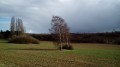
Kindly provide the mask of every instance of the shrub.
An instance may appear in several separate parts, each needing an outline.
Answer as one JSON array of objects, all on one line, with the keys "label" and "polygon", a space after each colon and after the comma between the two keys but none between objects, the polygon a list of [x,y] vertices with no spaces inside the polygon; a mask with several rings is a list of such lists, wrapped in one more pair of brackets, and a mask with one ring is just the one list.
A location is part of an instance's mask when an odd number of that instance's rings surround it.
[{"label": "shrub", "polygon": [[24,44],[29,44],[30,43],[35,44],[39,44],[39,40],[36,39],[30,36],[25,35],[22,35],[18,36],[14,36],[10,38],[8,42],[11,43]]},{"label": "shrub", "polygon": [[[73,50],[73,46],[71,45],[67,46],[69,45],[64,45],[63,44],[62,49]],[[59,49],[61,48],[60,46]]]}]

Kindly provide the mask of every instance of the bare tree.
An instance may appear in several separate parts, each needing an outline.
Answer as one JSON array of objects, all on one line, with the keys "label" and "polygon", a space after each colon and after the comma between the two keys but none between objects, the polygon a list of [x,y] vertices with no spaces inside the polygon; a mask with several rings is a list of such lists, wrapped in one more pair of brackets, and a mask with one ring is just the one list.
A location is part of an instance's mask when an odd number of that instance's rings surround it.
[{"label": "bare tree", "polygon": [[69,48],[70,46],[70,36],[69,29],[66,23],[65,22],[63,29],[63,35],[62,33],[63,37],[63,40],[64,44],[68,46]]},{"label": "bare tree", "polygon": [[67,24],[64,19],[58,16],[53,16],[51,24],[52,26],[50,30],[50,31],[53,36],[55,40],[55,44],[60,47],[60,49],[61,51],[64,45],[66,46],[66,44],[68,48],[70,44],[70,38],[69,29],[67,25]]},{"label": "bare tree", "polygon": [[23,35],[25,31],[24,28],[22,19],[19,19],[19,18],[15,20],[15,19],[14,15],[11,19],[11,26],[10,27],[11,31],[11,35]]},{"label": "bare tree", "polygon": [[15,33],[15,19],[14,15],[11,19],[10,29],[11,33],[11,35],[12,37]]},{"label": "bare tree", "polygon": [[24,30],[23,21],[22,20],[18,18],[16,24],[18,35],[23,35],[24,34]]}]

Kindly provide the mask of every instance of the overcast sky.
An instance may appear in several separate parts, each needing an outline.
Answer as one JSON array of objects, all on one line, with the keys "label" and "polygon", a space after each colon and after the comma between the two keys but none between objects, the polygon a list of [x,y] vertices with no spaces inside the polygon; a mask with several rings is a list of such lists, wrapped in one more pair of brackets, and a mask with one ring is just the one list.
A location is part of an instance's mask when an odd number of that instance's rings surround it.
[{"label": "overcast sky", "polygon": [[50,25],[51,21],[53,15],[62,16],[60,17],[64,18],[70,28],[70,31],[73,32],[81,32],[79,33],[88,32],[104,32],[111,31],[114,29],[119,30],[120,26],[120,0],[0,0],[0,29],[5,30],[9,30],[10,22],[10,18],[13,16],[21,18],[23,20],[25,28],[26,28],[26,32],[33,33],[46,33],[50,32],[47,30],[52,26]]}]

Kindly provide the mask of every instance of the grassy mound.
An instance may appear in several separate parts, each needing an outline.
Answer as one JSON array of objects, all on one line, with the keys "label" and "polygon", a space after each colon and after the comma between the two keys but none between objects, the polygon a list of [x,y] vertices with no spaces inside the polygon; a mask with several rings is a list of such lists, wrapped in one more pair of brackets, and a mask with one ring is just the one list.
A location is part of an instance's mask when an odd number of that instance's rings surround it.
[{"label": "grassy mound", "polygon": [[25,35],[21,35],[19,36],[14,36],[10,39],[9,40],[8,42],[11,43],[24,44],[29,44],[30,43],[35,44],[39,44],[39,40],[36,39],[30,36]]}]

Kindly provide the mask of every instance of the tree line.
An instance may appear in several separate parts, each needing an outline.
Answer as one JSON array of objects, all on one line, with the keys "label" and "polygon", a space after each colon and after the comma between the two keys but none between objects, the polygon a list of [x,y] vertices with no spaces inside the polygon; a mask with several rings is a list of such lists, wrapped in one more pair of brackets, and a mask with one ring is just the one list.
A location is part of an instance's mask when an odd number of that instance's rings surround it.
[{"label": "tree line", "polygon": [[[70,35],[70,42],[75,43],[96,43],[109,44],[119,44],[120,46],[120,31],[113,31],[115,32],[111,32],[97,33],[70,33],[71,37]],[[54,39],[51,34],[28,34],[42,41],[54,41]]]}]

